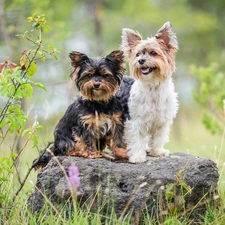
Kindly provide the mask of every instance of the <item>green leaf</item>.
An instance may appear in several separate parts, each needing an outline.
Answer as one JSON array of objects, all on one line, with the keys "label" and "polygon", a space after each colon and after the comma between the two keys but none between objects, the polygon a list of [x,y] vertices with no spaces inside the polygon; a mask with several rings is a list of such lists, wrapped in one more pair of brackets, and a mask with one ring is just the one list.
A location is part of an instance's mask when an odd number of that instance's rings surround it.
[{"label": "green leaf", "polygon": [[49,48],[53,50],[54,52],[55,48],[55,47],[51,45],[49,45]]},{"label": "green leaf", "polygon": [[32,132],[32,129],[25,129],[22,133],[22,138],[29,133]]},{"label": "green leaf", "polygon": [[8,87],[9,86],[5,85],[1,87],[0,90],[1,95],[3,96],[7,93],[8,89]]},{"label": "green leaf", "polygon": [[31,76],[36,72],[37,66],[35,61],[32,61],[28,69],[27,70],[27,75],[30,76]]},{"label": "green leaf", "polygon": [[0,129],[1,129],[9,123],[8,119],[6,118],[4,118],[0,125]]},{"label": "green leaf", "polygon": [[33,88],[30,84],[26,83],[28,84],[24,84],[21,86],[24,93],[23,92],[23,97],[26,98],[27,97],[31,97],[33,93]]},{"label": "green leaf", "polygon": [[[43,57],[43,53],[41,51],[37,51],[38,58],[39,57]],[[36,50],[33,51],[36,52]]]},{"label": "green leaf", "polygon": [[38,87],[46,91],[47,90],[46,87],[41,83],[37,82],[34,84],[37,88]]},{"label": "green leaf", "polygon": [[175,191],[174,190],[175,184],[166,184],[166,198],[167,200],[171,200],[175,195]]},{"label": "green leaf", "polygon": [[55,55],[52,56],[56,59],[54,60],[58,60],[58,57]]},{"label": "green leaf", "polygon": [[8,156],[11,158],[15,158],[18,157],[18,154],[14,153],[12,153]]},{"label": "green leaf", "polygon": [[21,71],[22,73],[21,66],[17,66],[14,70],[13,72],[19,77],[20,75],[21,77]]},{"label": "green leaf", "polygon": [[188,186],[186,182],[183,180],[183,179],[179,181],[181,187],[182,187],[188,192],[192,191],[191,190],[190,186]]},{"label": "green leaf", "polygon": [[33,21],[33,17],[31,16],[32,17],[28,17],[28,22],[32,22]]},{"label": "green leaf", "polygon": [[[5,177],[3,177],[1,178],[0,176],[0,182],[5,182],[9,181],[9,179]],[[1,200],[1,196],[0,194],[0,198]]]},{"label": "green leaf", "polygon": [[205,125],[206,129],[207,129],[213,134],[217,133],[218,131],[222,131],[222,129],[220,125],[217,121],[217,120],[214,119],[213,116],[212,116],[208,113],[205,111],[203,114],[202,119],[202,123]]},{"label": "green leaf", "polygon": [[32,24],[32,27],[36,28],[39,27],[39,23],[35,22]]},{"label": "green leaf", "polygon": [[42,60],[42,62],[45,62],[45,55],[40,51],[38,51],[37,54],[39,58],[37,58]]},{"label": "green leaf", "polygon": [[10,129],[9,130],[10,134],[14,133],[16,129],[17,124],[17,120],[15,116],[11,113],[11,114],[8,115],[8,118],[11,124],[10,125]]},{"label": "green leaf", "polygon": [[36,147],[38,145],[39,139],[38,135],[34,133],[30,138],[31,142],[32,140],[33,142],[32,148]]},{"label": "green leaf", "polygon": [[35,126],[34,125],[34,129],[39,130],[43,129],[43,126],[39,125]]},{"label": "green leaf", "polygon": [[184,171],[184,169],[182,169],[178,171],[176,175],[179,179],[180,178]]},{"label": "green leaf", "polygon": [[23,37],[25,35],[23,34],[18,34],[14,36],[20,37]]},{"label": "green leaf", "polygon": [[7,87],[8,89],[6,93],[7,98],[8,97],[12,97],[10,96],[14,93],[15,87],[12,83],[10,83],[6,86],[9,86]]},{"label": "green leaf", "polygon": [[171,191],[168,191],[166,194],[166,199],[170,201],[171,199],[172,201],[172,199],[175,195],[175,193]]},{"label": "green leaf", "polygon": [[45,55],[44,57],[41,58],[41,60],[44,64],[46,60],[46,59]]},{"label": "green leaf", "polygon": [[45,31],[49,31],[50,29],[51,28],[47,25],[44,25],[43,28]]},{"label": "green leaf", "polygon": [[19,88],[14,96],[14,99],[17,101],[23,98],[23,93]]}]

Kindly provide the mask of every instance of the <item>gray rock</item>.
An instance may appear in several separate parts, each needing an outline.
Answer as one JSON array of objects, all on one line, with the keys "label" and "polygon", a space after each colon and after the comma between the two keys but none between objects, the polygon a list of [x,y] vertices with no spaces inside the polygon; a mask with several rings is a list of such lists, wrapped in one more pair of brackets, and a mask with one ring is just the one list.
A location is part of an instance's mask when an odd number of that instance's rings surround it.
[{"label": "gray rock", "polygon": [[78,197],[80,205],[86,204],[92,212],[97,212],[100,205],[101,209],[101,213],[106,215],[111,212],[111,207],[114,207],[118,217],[123,217],[130,213],[137,225],[143,214],[147,212],[151,218],[162,220],[165,215],[174,211],[175,207],[181,214],[190,212],[193,214],[204,214],[206,202],[219,198],[217,192],[217,184],[219,176],[217,166],[212,160],[208,159],[195,157],[184,153],[177,153],[163,158],[149,157],[147,162],[142,164],[132,164],[128,163],[114,162],[104,159],[90,159],[75,157],[61,157],[53,158],[46,167],[41,170],[37,177],[36,188],[28,200],[28,204],[32,212],[38,212],[43,206],[47,197],[56,208],[60,205],[66,203],[71,196],[70,186],[66,174],[70,165],[74,164],[79,168],[81,185],[79,189],[81,193]]}]

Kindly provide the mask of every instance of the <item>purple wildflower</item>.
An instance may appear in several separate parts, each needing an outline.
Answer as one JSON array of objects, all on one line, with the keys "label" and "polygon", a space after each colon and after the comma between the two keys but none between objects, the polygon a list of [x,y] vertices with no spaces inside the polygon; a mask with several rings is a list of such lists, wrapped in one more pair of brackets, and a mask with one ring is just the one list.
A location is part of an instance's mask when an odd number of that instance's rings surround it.
[{"label": "purple wildflower", "polygon": [[80,186],[80,182],[79,171],[78,167],[74,165],[70,165],[72,166],[69,166],[68,175],[69,179],[72,189],[72,191],[76,192],[77,195],[81,194],[79,193],[81,192],[77,191]]}]

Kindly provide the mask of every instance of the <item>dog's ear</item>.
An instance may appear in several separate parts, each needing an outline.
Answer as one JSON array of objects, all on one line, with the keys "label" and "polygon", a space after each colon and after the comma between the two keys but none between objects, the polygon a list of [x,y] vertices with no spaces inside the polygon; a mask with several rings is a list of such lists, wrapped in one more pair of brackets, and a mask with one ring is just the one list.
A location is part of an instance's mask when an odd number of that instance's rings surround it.
[{"label": "dog's ear", "polygon": [[115,60],[117,62],[121,64],[124,64],[125,63],[124,56],[124,55],[123,51],[119,50],[116,50],[110,53],[110,54],[106,56],[106,60],[111,60],[109,61]]},{"label": "dog's ear", "polygon": [[118,74],[120,74],[122,79],[122,77],[125,72],[125,65],[124,52],[120,50],[116,50],[112,52],[108,55],[107,55],[105,59],[114,65],[116,70],[117,70]]},{"label": "dog's ear", "polygon": [[130,57],[130,55],[132,51],[132,50],[142,39],[141,35],[137,32],[136,32],[131,29],[127,28],[123,28],[122,31],[122,37],[121,50],[123,50],[126,56]]},{"label": "dog's ear", "polygon": [[71,60],[71,66],[75,68],[79,66],[84,62],[89,60],[88,56],[82,53],[74,51],[73,50],[70,54],[69,52],[69,56]]},{"label": "dog's ear", "polygon": [[79,71],[82,64],[83,63],[88,62],[86,61],[90,61],[89,60],[88,56],[82,53],[74,51],[73,50],[70,54],[69,52],[69,56],[71,60],[71,72],[70,77],[74,80],[75,80],[77,76]]},{"label": "dog's ear", "polygon": [[164,42],[168,49],[169,48],[173,48],[174,50],[178,50],[178,43],[176,35],[173,29],[172,30],[172,26],[170,22],[166,22],[158,31],[155,36],[156,39],[161,40]]}]

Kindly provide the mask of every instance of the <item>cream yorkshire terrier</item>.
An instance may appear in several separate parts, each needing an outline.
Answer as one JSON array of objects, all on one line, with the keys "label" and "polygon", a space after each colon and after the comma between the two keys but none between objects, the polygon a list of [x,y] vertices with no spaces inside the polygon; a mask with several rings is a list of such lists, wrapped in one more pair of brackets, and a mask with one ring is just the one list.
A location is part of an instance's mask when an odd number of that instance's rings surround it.
[{"label": "cream yorkshire terrier", "polygon": [[135,81],[131,88],[130,95],[128,102],[130,116],[130,120],[125,121],[125,134],[124,134],[127,145],[129,161],[133,163],[140,163],[146,161],[147,152],[151,155],[160,157],[169,155],[169,150],[164,149],[164,144],[169,141],[169,137],[170,127],[177,112],[178,106],[177,93],[174,92],[174,84],[172,78],[172,74],[175,70],[175,54],[178,49],[178,43],[175,33],[172,28],[171,24],[167,21],[153,37],[143,40],[139,33],[127,28],[122,29],[122,42],[121,47],[128,59],[131,75],[134,77]]}]

